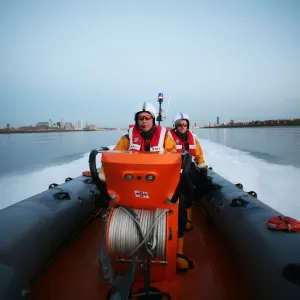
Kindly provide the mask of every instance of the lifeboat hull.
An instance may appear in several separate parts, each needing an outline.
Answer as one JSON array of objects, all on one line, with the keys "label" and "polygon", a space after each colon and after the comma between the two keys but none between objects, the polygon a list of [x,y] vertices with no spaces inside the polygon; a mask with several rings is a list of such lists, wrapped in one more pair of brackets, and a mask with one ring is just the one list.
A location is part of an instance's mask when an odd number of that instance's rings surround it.
[{"label": "lifeboat hull", "polygon": [[[98,260],[104,228],[102,218],[96,216],[100,206],[99,197],[96,187],[89,177],[81,176],[0,211],[0,299],[24,300],[30,292],[30,300],[79,299],[105,299],[110,287],[105,280]],[[178,274],[171,286],[161,286],[162,290],[171,290],[172,300],[189,299],[270,299],[300,299],[299,274],[297,267],[300,260],[300,235],[296,233],[274,232],[267,229],[265,223],[270,217],[280,214],[237,187],[214,172],[209,170],[209,175],[215,184],[222,187],[211,192],[207,196],[193,206],[193,221],[195,229],[185,234],[185,254],[195,262],[195,269],[183,274]],[[239,197],[249,202],[246,206],[232,206],[232,201]],[[58,199],[58,193],[64,191],[70,198]]]},{"label": "lifeboat hull", "polygon": [[230,248],[237,262],[242,269],[253,292],[255,299],[300,299],[300,233],[275,231],[270,230],[266,225],[267,220],[272,217],[281,215],[280,213],[265,204],[236,186],[211,170],[209,170],[209,175],[212,179],[213,183],[221,187],[209,193],[201,202],[207,214]]},{"label": "lifeboat hull", "polygon": [[82,226],[88,221],[99,206],[97,192],[91,180],[84,177],[79,177],[63,184],[52,188],[44,192],[0,210],[0,299],[24,299],[13,296],[19,291],[18,296],[21,297],[21,293],[27,290],[32,282],[55,255]]}]

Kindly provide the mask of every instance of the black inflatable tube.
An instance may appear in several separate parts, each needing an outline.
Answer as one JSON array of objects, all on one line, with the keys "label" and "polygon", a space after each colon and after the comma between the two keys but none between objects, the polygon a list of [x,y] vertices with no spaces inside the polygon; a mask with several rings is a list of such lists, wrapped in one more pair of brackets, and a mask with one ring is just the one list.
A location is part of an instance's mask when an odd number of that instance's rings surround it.
[{"label": "black inflatable tube", "polygon": [[97,194],[99,195],[94,184],[88,178],[81,176],[27,199],[5,208],[0,211],[0,299],[5,299],[16,300],[23,299],[24,290],[29,289],[31,283],[68,239],[92,216],[97,209]]},{"label": "black inflatable tube", "polygon": [[[22,295],[29,288],[32,281],[49,261],[61,246],[87,221],[97,208],[95,196],[97,192],[95,185],[87,178],[81,176],[49,190],[8,207],[0,211],[0,299],[9,299],[14,300],[25,299]],[[254,295],[254,299],[300,299],[300,233],[271,232],[264,223],[271,217],[279,214],[277,212],[212,171],[208,171],[209,176],[213,179],[213,183],[219,185],[220,189],[211,192],[203,202],[203,206],[231,249],[247,278]],[[239,197],[247,203],[245,207],[231,206],[233,200]],[[60,200],[60,195],[64,197],[68,195],[67,200]]]},{"label": "black inflatable tube", "polygon": [[[270,207],[253,197],[209,169],[208,174],[212,179],[214,184],[218,184],[222,188],[209,192],[202,203],[205,210],[230,248],[247,279],[255,299],[300,299],[300,233],[282,232],[269,230],[266,225],[267,220],[274,216],[282,215]],[[233,200],[239,198],[240,207]]]}]

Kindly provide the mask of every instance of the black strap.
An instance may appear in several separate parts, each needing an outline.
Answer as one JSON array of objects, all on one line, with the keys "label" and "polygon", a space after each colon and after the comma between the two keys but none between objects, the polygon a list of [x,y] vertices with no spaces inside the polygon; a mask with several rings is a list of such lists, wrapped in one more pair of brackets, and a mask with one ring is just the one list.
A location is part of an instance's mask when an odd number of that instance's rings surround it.
[{"label": "black strap", "polygon": [[129,134],[125,134],[124,136],[129,140]]}]

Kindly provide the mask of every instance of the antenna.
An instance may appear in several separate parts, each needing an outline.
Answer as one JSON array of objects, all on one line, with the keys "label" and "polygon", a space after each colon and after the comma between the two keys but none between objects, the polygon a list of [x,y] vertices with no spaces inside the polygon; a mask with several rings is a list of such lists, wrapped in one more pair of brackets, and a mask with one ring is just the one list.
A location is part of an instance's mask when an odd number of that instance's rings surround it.
[{"label": "antenna", "polygon": [[168,102],[166,113],[164,117],[166,119],[168,112],[169,107],[171,99],[171,97],[170,95]]},{"label": "antenna", "polygon": [[162,121],[161,106],[162,103],[164,98],[163,95],[163,93],[159,93],[158,95],[159,109],[159,113],[157,118],[158,124],[160,127],[160,122]]}]

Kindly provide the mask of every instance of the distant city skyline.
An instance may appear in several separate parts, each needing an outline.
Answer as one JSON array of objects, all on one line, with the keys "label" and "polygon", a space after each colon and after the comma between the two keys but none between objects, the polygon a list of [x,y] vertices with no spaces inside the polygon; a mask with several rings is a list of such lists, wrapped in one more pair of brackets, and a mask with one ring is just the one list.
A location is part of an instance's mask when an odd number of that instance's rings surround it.
[{"label": "distant city skyline", "polygon": [[[295,120],[300,121],[300,116],[293,118],[279,118],[261,119],[241,120],[243,119],[229,120],[220,120],[220,117],[216,117],[216,122],[212,121],[207,123],[191,122],[191,127],[197,127],[201,126],[225,124],[242,123],[246,122],[245,124],[249,122],[258,122],[286,120]],[[75,122],[65,121],[64,120],[63,124],[71,124],[75,128],[82,129],[87,127],[100,128],[127,128],[129,124],[133,124],[135,122],[130,122],[122,126],[107,126],[105,125],[99,126],[93,123],[85,122],[85,123],[81,120],[76,120]],[[51,127],[61,127],[60,121],[55,122],[50,119],[47,121],[41,121],[34,124],[30,124],[27,120],[26,125],[17,126],[11,123],[7,123],[2,127],[0,123],[0,128],[14,127],[15,128],[28,127],[32,126],[33,127],[37,126],[46,125],[41,123],[46,123]],[[173,126],[173,120],[171,123],[164,119],[163,120],[160,126]],[[51,126],[50,124],[51,121]]]},{"label": "distant city skyline", "polygon": [[[260,120],[291,119],[300,119],[300,109],[287,115],[281,114],[271,115],[266,112],[266,116],[271,116],[264,118],[257,118],[249,116],[248,118],[244,118],[238,117],[234,119],[224,118],[218,117],[214,117],[207,122],[202,122],[199,117],[199,121],[196,119],[191,119],[191,123],[204,124],[210,123],[214,123],[213,119],[216,120],[215,123],[221,122],[221,119],[223,120],[222,122],[230,122],[230,120],[234,120],[238,121],[245,122],[256,120]],[[100,121],[86,121],[82,118],[81,121],[84,126],[87,122],[90,125],[94,125],[98,127],[123,127],[128,125],[134,123],[133,116],[132,119],[128,118],[128,123],[121,123],[121,126],[116,126],[121,122],[108,122],[109,124],[105,124]],[[39,118],[35,118],[36,121],[31,122],[27,120],[23,125],[21,121],[11,122],[6,122],[0,121],[0,127],[4,127],[8,124],[19,127],[26,126],[30,123],[30,126],[35,126],[39,122],[48,122]],[[167,118],[163,119],[162,124],[172,124],[174,120],[173,121],[173,116],[167,116]],[[77,124],[78,120],[74,118],[66,119],[64,118],[65,122],[70,122],[75,125]],[[50,118],[47,120],[51,119],[53,123],[59,123],[61,116],[56,118]],[[155,101],[149,101],[156,105]],[[299,102],[300,105],[300,99]],[[189,116],[189,113],[187,112]],[[158,108],[157,111],[158,113]],[[184,111],[186,110],[181,110]]]},{"label": "distant city skyline", "polygon": [[[8,122],[4,124],[0,124],[0,127],[5,127],[2,125],[6,125],[5,126],[8,124],[14,125],[19,127],[30,126],[35,126],[39,123],[51,123],[51,126],[49,127],[52,127],[52,125],[60,123],[62,121],[60,116],[60,118],[56,120],[56,119],[49,118],[48,121],[44,120],[41,120],[37,122],[32,122],[28,121],[27,120],[25,124],[18,125],[20,124],[13,124],[10,122]],[[77,127],[79,128],[83,128],[83,126],[87,124],[92,125],[95,123],[89,122],[83,122],[83,120],[78,120],[72,121],[68,120],[64,120],[64,118],[63,117],[64,123],[71,123]],[[16,122],[19,123],[21,122]]]},{"label": "distant city skyline", "polygon": [[241,120],[297,118],[300,112],[300,1],[294,0],[237,1],[231,0],[207,0],[171,1],[172,5],[167,1],[125,1],[117,0],[110,2],[91,0],[88,5],[84,2],[72,1],[21,1],[16,5],[14,1],[2,0],[0,6],[0,127],[9,123],[22,127],[28,120],[33,124],[51,118],[56,121],[62,116],[69,121],[75,122],[80,119],[99,126],[122,127],[133,122],[133,115],[142,101],[150,101],[157,107],[157,94],[162,91],[165,97],[164,110],[167,106],[167,100],[172,97],[165,124],[171,124],[176,113],[182,111],[189,113],[192,123],[207,124],[215,121],[217,116],[222,120]]}]

